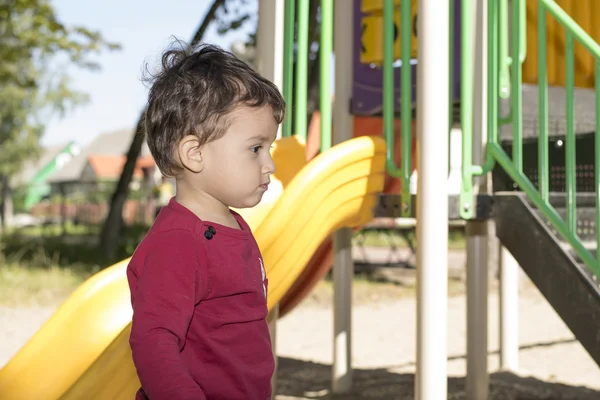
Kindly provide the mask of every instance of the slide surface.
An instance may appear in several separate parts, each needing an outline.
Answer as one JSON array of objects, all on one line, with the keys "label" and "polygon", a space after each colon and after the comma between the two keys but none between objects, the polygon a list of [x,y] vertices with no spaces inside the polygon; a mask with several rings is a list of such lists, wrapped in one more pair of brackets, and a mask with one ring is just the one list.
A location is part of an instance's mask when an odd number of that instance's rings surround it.
[{"label": "slide surface", "polygon": [[[383,189],[385,169],[385,141],[376,137],[362,137],[340,144],[305,165],[303,146],[289,137],[277,144],[273,156],[279,169],[278,184],[256,211],[240,210],[253,229],[262,252],[269,278],[269,309],[279,302],[307,265],[323,241],[335,230],[343,226],[360,226],[371,220],[377,194]],[[131,313],[128,290],[124,272],[128,259],[93,277],[80,288],[0,373],[0,399],[40,398],[55,399],[131,399],[139,385],[132,361],[128,342]],[[115,288],[103,291],[103,282],[111,280]],[[277,148],[285,161],[277,161]],[[98,333],[99,325],[103,325],[105,334]],[[84,356],[79,353],[84,349],[90,353]],[[95,293],[90,287],[97,287]]]}]

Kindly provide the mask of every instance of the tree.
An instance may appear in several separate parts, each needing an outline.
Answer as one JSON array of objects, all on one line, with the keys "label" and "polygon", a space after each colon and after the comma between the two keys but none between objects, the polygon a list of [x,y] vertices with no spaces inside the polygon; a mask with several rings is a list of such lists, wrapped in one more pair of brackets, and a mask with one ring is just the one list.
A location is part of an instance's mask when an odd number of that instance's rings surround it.
[{"label": "tree", "polygon": [[59,21],[53,8],[48,0],[5,0],[0,3],[0,84],[0,186],[0,220],[5,223],[5,213],[10,191],[10,178],[23,167],[24,163],[39,153],[39,142],[45,126],[44,122],[54,113],[62,114],[87,100],[87,95],[72,88],[67,71],[52,69],[53,61],[60,57],[76,67],[94,70],[99,69],[99,65],[89,60],[88,55],[99,52],[105,49],[114,50],[120,47],[116,44],[107,42],[100,33],[80,26],[68,26]]}]

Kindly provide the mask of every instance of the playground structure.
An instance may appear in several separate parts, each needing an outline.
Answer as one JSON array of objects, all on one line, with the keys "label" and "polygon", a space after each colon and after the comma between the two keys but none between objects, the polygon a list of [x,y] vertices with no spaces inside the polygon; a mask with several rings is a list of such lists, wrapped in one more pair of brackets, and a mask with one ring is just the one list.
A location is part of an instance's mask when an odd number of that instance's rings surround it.
[{"label": "playground structure", "polygon": [[[273,187],[259,207],[240,211],[248,221],[262,250],[269,281],[270,321],[290,311],[328,271],[333,259],[335,327],[332,391],[346,392],[352,387],[351,342],[351,285],[353,270],[350,248],[351,229],[359,229],[375,216],[417,219],[417,347],[416,398],[423,400],[446,399],[447,224],[449,220],[466,220],[467,246],[467,399],[487,399],[487,225],[492,219],[504,250],[501,275],[502,319],[501,363],[504,368],[516,370],[517,267],[512,258],[522,267],[596,362],[600,364],[600,340],[595,333],[600,326],[600,263],[594,251],[600,243],[598,202],[600,194],[600,102],[592,102],[592,130],[576,118],[577,105],[592,97],[600,98],[596,83],[600,73],[600,30],[591,18],[598,6],[591,0],[577,2],[545,0],[352,0],[321,0],[321,86],[319,155],[306,158],[310,140],[306,118],[296,118],[294,125],[286,121],[272,153],[278,168]],[[32,398],[69,399],[131,399],[139,385],[130,356],[128,338],[131,310],[123,260],[86,281],[0,372],[0,399]],[[281,87],[289,107],[299,117],[307,114],[308,0],[261,1],[258,39],[259,70]],[[449,155],[448,135],[461,124],[461,183],[458,195],[448,195]],[[383,118],[383,130],[360,138],[353,134],[353,116],[374,116]],[[534,128],[525,125],[529,95],[537,104]],[[331,97],[333,49],[335,53],[335,101]],[[410,178],[418,171],[416,194],[410,192]],[[579,26],[567,11],[575,15],[592,36]],[[297,49],[293,44],[297,20]],[[460,110],[460,119],[453,118],[455,109]]]}]

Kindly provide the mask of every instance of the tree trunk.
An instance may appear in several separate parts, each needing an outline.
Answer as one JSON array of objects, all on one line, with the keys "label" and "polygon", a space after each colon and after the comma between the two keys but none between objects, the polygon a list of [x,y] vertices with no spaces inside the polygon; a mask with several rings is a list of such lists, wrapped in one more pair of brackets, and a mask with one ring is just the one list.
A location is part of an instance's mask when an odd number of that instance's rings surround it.
[{"label": "tree trunk", "polygon": [[196,33],[192,39],[191,44],[194,45],[198,44],[202,39],[207,29],[212,21],[216,19],[216,13],[218,9],[224,5],[225,0],[214,0],[210,8],[206,14],[201,24],[198,28]]},{"label": "tree trunk", "polygon": [[[114,261],[117,247],[123,226],[123,208],[129,192],[129,186],[132,180],[136,162],[140,154],[144,140],[143,113],[136,126],[136,132],[129,149],[126,162],[115,190],[112,197],[109,212],[103,226],[100,239],[100,253],[105,257],[107,261]],[[201,41],[210,23],[215,19],[217,10],[224,4],[226,0],[214,0],[193,38],[190,44],[195,45]]]},{"label": "tree trunk", "polygon": [[5,192],[6,180],[6,176],[2,175],[0,175],[0,232],[4,231],[6,227],[6,196]]},{"label": "tree trunk", "polygon": [[6,227],[10,227],[13,214],[13,208],[12,195],[8,176],[2,175],[0,178],[0,232],[4,231]]},{"label": "tree trunk", "polygon": [[138,121],[134,137],[127,155],[127,159],[122,172],[118,183],[111,199],[111,205],[101,233],[100,246],[100,252],[108,261],[113,261],[123,226],[123,208],[129,192],[129,188],[134,172],[136,162],[141,152],[142,145],[144,140],[144,135],[143,116]]}]

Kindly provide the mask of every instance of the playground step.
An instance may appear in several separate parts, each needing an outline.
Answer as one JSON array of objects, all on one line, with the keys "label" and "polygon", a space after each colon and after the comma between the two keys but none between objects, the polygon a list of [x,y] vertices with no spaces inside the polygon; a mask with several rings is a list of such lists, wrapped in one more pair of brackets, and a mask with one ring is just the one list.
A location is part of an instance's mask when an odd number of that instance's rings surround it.
[{"label": "playground step", "polygon": [[[600,329],[600,288],[591,271],[573,255],[570,247],[560,238],[542,215],[530,203],[521,192],[498,192],[494,197],[494,216],[496,223],[496,233],[501,242],[512,254],[522,268],[595,361],[600,366],[600,336],[596,334]],[[579,213],[585,216],[589,215],[590,199],[581,197],[577,199],[580,209]],[[551,201],[559,213],[564,213],[564,203],[559,199],[565,195],[552,194]]]},{"label": "playground step", "polygon": [[[581,193],[576,195],[576,212],[577,234],[580,239],[587,247],[591,246],[595,247],[596,237],[596,220],[595,193]],[[556,210],[562,219],[566,221],[566,198],[565,193],[551,193],[549,197],[550,203]],[[543,215],[538,209],[536,212],[544,221],[553,234],[559,236],[557,231]],[[534,205],[529,203],[532,207]]]},{"label": "playground step", "polygon": [[[581,193],[576,195],[576,233],[585,248],[595,257],[597,252],[596,235],[596,218],[595,193]],[[568,253],[576,262],[580,264],[581,270],[585,272],[596,284],[600,286],[600,282],[595,274],[585,265],[583,261],[576,253],[568,242],[561,239],[561,236],[555,228],[539,209],[534,211],[540,220],[543,221],[549,231],[556,237],[564,251]],[[566,220],[566,200],[565,193],[550,193],[550,203],[555,209],[562,219]],[[529,202],[530,206],[534,206]]]},{"label": "playground step", "polygon": [[[402,216],[402,203],[400,194],[388,194],[384,193],[379,195],[377,204],[374,210],[374,216],[377,218],[416,218],[416,213],[417,195],[412,195],[410,200],[411,204],[409,216]],[[475,201],[475,219],[490,219],[493,206],[493,197],[485,194],[479,194]],[[459,211],[459,195],[448,195],[448,218],[450,222],[462,222]]]}]

